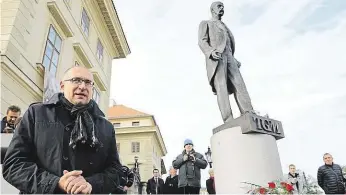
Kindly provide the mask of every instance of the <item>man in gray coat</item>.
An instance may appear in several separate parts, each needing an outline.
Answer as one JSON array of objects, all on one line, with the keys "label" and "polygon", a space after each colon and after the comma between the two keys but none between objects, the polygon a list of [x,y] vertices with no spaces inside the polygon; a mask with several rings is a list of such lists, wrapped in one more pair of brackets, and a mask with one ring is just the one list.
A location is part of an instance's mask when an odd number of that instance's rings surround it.
[{"label": "man in gray coat", "polygon": [[292,185],[294,189],[293,193],[296,194],[302,194],[304,190],[306,184],[305,183],[303,179],[300,174],[296,172],[296,166],[294,164],[290,164],[289,167],[289,173],[287,175],[287,182],[291,184]]},{"label": "man in gray coat", "polygon": [[184,142],[184,151],[179,155],[177,157],[173,162],[173,166],[175,169],[179,169],[178,182],[178,186],[184,194],[199,194],[200,192],[201,184],[200,179],[201,181],[201,174],[200,169],[204,169],[206,168],[208,163],[207,162],[204,158],[202,154],[195,152],[193,148],[193,144],[192,140],[188,139],[187,138]]},{"label": "man in gray coat", "polygon": [[224,13],[224,5],[220,2],[214,2],[211,6],[212,19],[210,20],[202,21],[199,26],[198,41],[200,48],[205,55],[208,79],[213,91],[217,96],[218,105],[224,122],[233,120],[233,116],[229,99],[229,95],[233,93],[241,114],[254,111],[253,109],[249,95],[239,69],[241,64],[234,58],[235,46],[234,38],[231,32],[225,24],[220,20]]}]

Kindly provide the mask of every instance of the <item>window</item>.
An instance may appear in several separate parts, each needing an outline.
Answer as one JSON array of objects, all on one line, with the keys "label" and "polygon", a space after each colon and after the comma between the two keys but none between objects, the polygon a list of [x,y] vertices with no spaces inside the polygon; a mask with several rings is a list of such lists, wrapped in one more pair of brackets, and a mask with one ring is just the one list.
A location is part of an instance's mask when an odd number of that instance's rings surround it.
[{"label": "window", "polygon": [[59,35],[56,31],[52,24],[50,26],[49,31],[46,43],[46,46],[43,58],[43,62],[42,63],[46,70],[48,69],[51,74],[56,75],[58,62],[59,58],[62,41],[61,37]]},{"label": "window", "polygon": [[103,46],[99,39],[98,38],[97,47],[97,53],[96,54],[99,61],[102,62],[103,58]]},{"label": "window", "polygon": [[92,97],[94,101],[98,104],[99,104],[100,98],[100,94],[98,90],[94,87],[93,90],[93,97]]},{"label": "window", "polygon": [[113,123],[113,127],[116,128],[116,127],[120,127],[120,123]]},{"label": "window", "polygon": [[140,151],[140,142],[132,142],[132,150],[131,148],[132,153],[139,153]]},{"label": "window", "polygon": [[81,25],[82,29],[86,36],[90,35],[89,34],[90,20],[88,15],[87,14],[86,10],[83,8],[82,14]]},{"label": "window", "polygon": [[134,121],[136,122],[132,122],[132,126],[139,126],[140,122],[139,124],[139,121]]},{"label": "window", "polygon": [[120,152],[120,143],[117,143],[116,145],[118,153]]}]

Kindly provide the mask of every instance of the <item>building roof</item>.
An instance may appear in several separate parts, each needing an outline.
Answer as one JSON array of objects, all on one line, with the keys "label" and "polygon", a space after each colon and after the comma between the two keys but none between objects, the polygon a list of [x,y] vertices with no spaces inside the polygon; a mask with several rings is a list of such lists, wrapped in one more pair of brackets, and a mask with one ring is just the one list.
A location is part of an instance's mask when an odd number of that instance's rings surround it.
[{"label": "building roof", "polygon": [[146,113],[130,108],[123,105],[115,105],[111,107],[110,107],[107,112],[110,119],[119,118],[127,118],[138,117],[142,117],[153,116],[151,115]]}]

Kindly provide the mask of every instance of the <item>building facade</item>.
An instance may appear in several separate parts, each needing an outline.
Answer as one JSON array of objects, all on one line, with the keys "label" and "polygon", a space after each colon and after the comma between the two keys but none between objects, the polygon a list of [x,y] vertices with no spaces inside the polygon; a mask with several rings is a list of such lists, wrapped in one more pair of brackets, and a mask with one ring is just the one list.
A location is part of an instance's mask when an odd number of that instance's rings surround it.
[{"label": "building facade", "polygon": [[[130,168],[133,168],[135,163],[135,157],[138,157],[139,171],[142,183],[146,183],[153,175],[153,169],[159,169],[161,175],[166,174],[164,162],[162,158],[167,154],[167,150],[162,135],[153,115],[147,114],[122,105],[114,105],[108,109],[108,118],[115,128],[118,152],[122,163]],[[136,186],[134,186],[134,190],[136,190]]]},{"label": "building facade", "polygon": [[11,105],[18,105],[24,112],[31,103],[43,101],[44,85],[44,79],[48,73],[59,81],[67,69],[74,66],[83,66],[89,68],[94,77],[95,83],[93,99],[97,102],[103,111],[107,111],[109,100],[112,63],[112,59],[125,58],[130,52],[125,36],[112,0],[1,0],[1,98],[1,115],[5,116],[7,107]]}]

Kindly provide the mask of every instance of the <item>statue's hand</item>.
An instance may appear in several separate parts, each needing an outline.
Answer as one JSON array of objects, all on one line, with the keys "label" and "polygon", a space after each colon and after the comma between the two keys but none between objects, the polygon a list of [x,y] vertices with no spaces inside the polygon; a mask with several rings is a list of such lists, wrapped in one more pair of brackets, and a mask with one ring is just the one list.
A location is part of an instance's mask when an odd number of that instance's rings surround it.
[{"label": "statue's hand", "polygon": [[220,53],[215,50],[211,52],[211,56],[214,60],[218,60],[222,58],[221,55],[221,53]]}]

